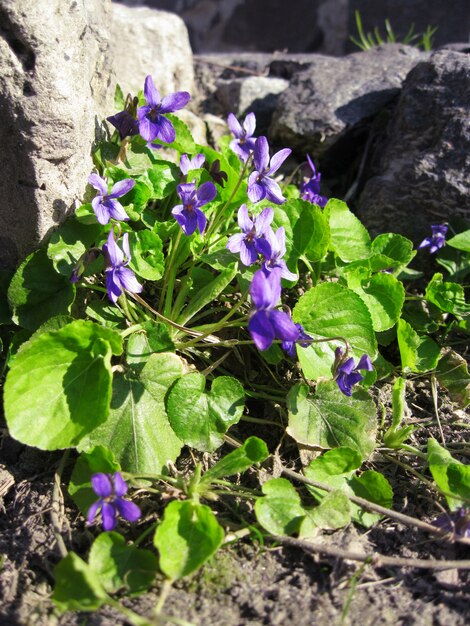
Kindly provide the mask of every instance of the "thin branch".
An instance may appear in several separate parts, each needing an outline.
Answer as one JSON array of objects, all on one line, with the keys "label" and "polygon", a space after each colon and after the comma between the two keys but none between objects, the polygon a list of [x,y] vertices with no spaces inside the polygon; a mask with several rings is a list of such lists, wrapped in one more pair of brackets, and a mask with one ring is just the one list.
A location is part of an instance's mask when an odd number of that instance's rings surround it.
[{"label": "thin branch", "polygon": [[68,552],[61,533],[62,531],[62,525],[59,518],[60,517],[63,505],[63,498],[61,488],[61,476],[69,455],[69,450],[66,450],[63,455],[54,476],[54,484],[52,496],[52,505],[50,511],[51,522],[58,549],[62,558],[67,556]]},{"label": "thin branch", "polygon": [[344,550],[336,546],[330,546],[305,540],[284,536],[269,536],[268,538],[281,544],[300,548],[306,552],[322,554],[329,556],[346,560],[351,560],[370,564],[374,567],[406,567],[424,569],[442,570],[451,569],[470,569],[470,560],[444,560],[440,561],[435,559],[418,559],[395,557],[391,557],[377,553],[364,554],[360,552]]}]

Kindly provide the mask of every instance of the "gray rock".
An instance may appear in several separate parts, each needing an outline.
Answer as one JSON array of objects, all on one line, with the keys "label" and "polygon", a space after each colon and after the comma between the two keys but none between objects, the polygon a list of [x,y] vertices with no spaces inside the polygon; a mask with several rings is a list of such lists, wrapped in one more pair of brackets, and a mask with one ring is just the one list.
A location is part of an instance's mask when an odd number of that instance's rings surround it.
[{"label": "gray rock", "polygon": [[273,140],[300,153],[311,152],[317,160],[348,134],[376,114],[399,94],[403,82],[409,70],[427,55],[412,47],[395,44],[388,44],[368,51],[355,53],[342,58],[313,55],[310,67],[294,74],[289,89],[280,95],[270,131]]},{"label": "gray rock", "polygon": [[116,77],[124,93],[136,93],[143,88],[145,78],[149,73],[163,96],[180,90],[194,93],[194,74],[192,53],[187,30],[183,21],[175,14],[144,7],[131,7],[113,3],[112,8],[111,37],[111,46]]},{"label": "gray rock", "polygon": [[358,214],[374,232],[394,230],[412,238],[417,244],[430,233],[429,224],[460,216],[470,219],[470,55],[448,50],[442,50],[434,53],[429,60],[421,63],[412,70],[406,80],[396,110],[388,126],[385,140],[376,150],[371,159],[376,164],[375,175],[368,180],[359,199]]},{"label": "gray rock", "polygon": [[245,78],[238,78],[227,81],[218,81],[216,96],[226,113],[232,112],[239,116],[244,115],[248,112],[254,112],[257,120],[257,134],[265,134],[268,128],[280,94],[289,87],[289,81],[282,78],[263,76],[252,76]]},{"label": "gray rock", "polygon": [[95,135],[95,123],[106,114],[106,98],[110,91],[111,74],[108,51],[110,6],[109,0],[97,3],[92,0],[65,2],[58,0],[0,0],[0,144],[2,148],[0,159],[0,267],[11,268],[38,244],[49,230],[62,220],[75,199],[82,195],[92,165],[90,151]]}]

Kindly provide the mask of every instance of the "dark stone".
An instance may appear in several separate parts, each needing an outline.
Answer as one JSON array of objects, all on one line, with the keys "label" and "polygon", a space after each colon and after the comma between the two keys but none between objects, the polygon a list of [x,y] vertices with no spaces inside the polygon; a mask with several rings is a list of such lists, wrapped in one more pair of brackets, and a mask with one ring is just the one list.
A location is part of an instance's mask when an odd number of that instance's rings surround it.
[{"label": "dark stone", "polygon": [[305,69],[294,74],[289,89],[280,95],[269,134],[276,143],[288,146],[298,153],[310,152],[316,160],[323,156],[348,135],[374,116],[398,95],[402,84],[409,70],[427,55],[414,48],[397,44],[388,44],[368,51],[355,53],[342,58],[312,55],[310,65]]},{"label": "dark stone", "polygon": [[359,216],[373,232],[382,232],[390,230],[404,234],[418,243],[429,234],[430,224],[443,222],[454,217],[470,217],[470,180],[468,174],[470,170],[470,55],[449,50],[441,50],[436,52],[426,61],[420,63],[411,71],[406,80],[395,111],[388,125],[384,141],[379,141],[370,159],[373,164],[372,177],[366,182],[357,206]]}]

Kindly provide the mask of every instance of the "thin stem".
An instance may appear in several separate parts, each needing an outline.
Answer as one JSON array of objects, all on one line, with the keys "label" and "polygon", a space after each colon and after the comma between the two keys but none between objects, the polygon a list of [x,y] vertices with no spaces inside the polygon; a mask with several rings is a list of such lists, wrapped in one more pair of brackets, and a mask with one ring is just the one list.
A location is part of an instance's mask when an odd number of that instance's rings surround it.
[{"label": "thin stem", "polygon": [[62,558],[67,556],[68,552],[61,533],[62,531],[62,526],[59,518],[63,504],[63,498],[61,488],[61,477],[69,455],[70,450],[66,450],[63,455],[54,476],[54,484],[52,496],[52,504],[50,514],[53,529],[58,549]]},{"label": "thin stem", "polygon": [[145,529],[133,543],[133,546],[137,546],[140,545],[145,538],[154,531],[158,523],[159,522],[155,522]]},{"label": "thin stem", "polygon": [[[177,257],[177,251],[182,235],[182,230],[179,228],[177,236],[172,247],[167,267],[168,271],[165,272],[165,276],[160,298],[161,310],[163,306],[164,314],[168,315],[171,305],[171,300],[172,298],[177,267],[174,265]],[[168,296],[167,288],[170,291]]]},{"label": "thin stem", "polygon": [[243,180],[249,164],[252,159],[252,155],[251,155],[244,164],[238,180],[229,198],[226,202],[223,207],[220,211],[215,217],[213,222],[208,228],[206,232],[206,241],[209,241],[209,236],[216,228],[219,224],[221,216],[223,218],[225,210],[229,206],[236,194]]},{"label": "thin stem", "polygon": [[143,330],[143,328],[142,324],[135,324],[123,330],[120,334],[122,339],[123,339],[132,334],[141,330]]},{"label": "thin stem", "polygon": [[[156,316],[160,320],[165,323],[183,332],[188,335],[196,337],[200,337],[204,335],[204,333],[197,331],[192,330],[175,322],[168,318],[163,315],[154,309],[144,300],[137,294],[133,294],[129,292],[128,295],[130,296],[139,303]],[[217,337],[212,337],[212,343],[217,343]],[[209,336],[205,338],[210,341],[211,337]]]},{"label": "thin stem", "polygon": [[243,421],[253,423],[269,425],[278,426],[276,427],[284,428],[284,426],[283,425],[278,423],[271,420],[267,420],[262,418],[257,418],[246,415],[241,416],[241,421]]},{"label": "thin stem", "polygon": [[212,325],[210,331],[205,333],[201,333],[197,339],[189,341],[183,344],[185,349],[194,345],[203,339],[209,337],[220,329],[225,327],[227,322],[240,308],[244,303],[246,299],[247,293],[245,293],[237,304],[235,304],[225,316],[220,320],[216,324]]},{"label": "thin stem", "polygon": [[[109,596],[105,599],[107,604],[115,609],[120,613],[126,617],[133,626],[152,626],[156,624],[154,620],[147,619],[136,613],[122,604],[120,602]],[[157,623],[161,625],[160,619]]]},{"label": "thin stem", "polygon": [[367,563],[375,567],[408,567],[420,569],[447,570],[445,569],[470,569],[470,560],[445,560],[441,561],[434,559],[416,559],[395,557],[391,557],[374,552],[367,554],[343,549],[323,543],[309,541],[283,536],[274,536],[266,538],[281,544],[300,548],[307,552],[323,554],[333,557]]}]

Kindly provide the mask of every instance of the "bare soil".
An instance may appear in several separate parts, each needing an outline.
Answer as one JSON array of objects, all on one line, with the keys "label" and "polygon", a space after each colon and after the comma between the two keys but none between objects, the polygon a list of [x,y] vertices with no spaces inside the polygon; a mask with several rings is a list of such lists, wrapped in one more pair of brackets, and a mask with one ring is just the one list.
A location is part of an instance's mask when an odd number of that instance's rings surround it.
[{"label": "bare soil", "polygon": [[[459,626],[470,622],[470,572],[453,570],[439,573],[408,568],[373,568],[369,565],[309,555],[297,549],[281,547],[252,538],[227,546],[198,573],[172,587],[164,606],[164,613],[196,625],[253,626],[284,625],[309,626],[318,624],[376,626],[392,624],[411,626]],[[53,582],[53,567],[60,560],[50,520],[54,472],[61,455],[41,452],[21,445],[11,439],[4,429],[0,450],[0,625],[5,626],[119,626],[129,623],[111,608],[104,608],[92,614],[78,613],[57,614],[50,598]],[[354,526],[322,536],[324,541],[341,549],[372,551],[388,555],[415,558],[470,559],[470,551],[463,546],[453,546],[434,540],[416,530],[402,527],[391,521],[385,520],[368,532]],[[370,464],[386,474],[395,489],[395,509],[428,520],[439,513],[435,495],[397,465],[385,462],[378,454]],[[97,531],[86,527],[83,519],[67,496],[64,488],[65,504],[62,535],[68,548],[85,556]],[[415,421],[424,425],[416,436],[415,443],[424,443],[429,435],[440,436],[434,420],[428,382],[415,384],[415,393],[409,400]],[[441,390],[439,398],[441,424],[446,441],[453,444],[468,441],[467,416],[456,409]],[[153,589],[140,597],[124,602],[140,615],[151,616],[158,599],[164,579],[158,577]],[[65,485],[71,465],[64,474]]]}]

